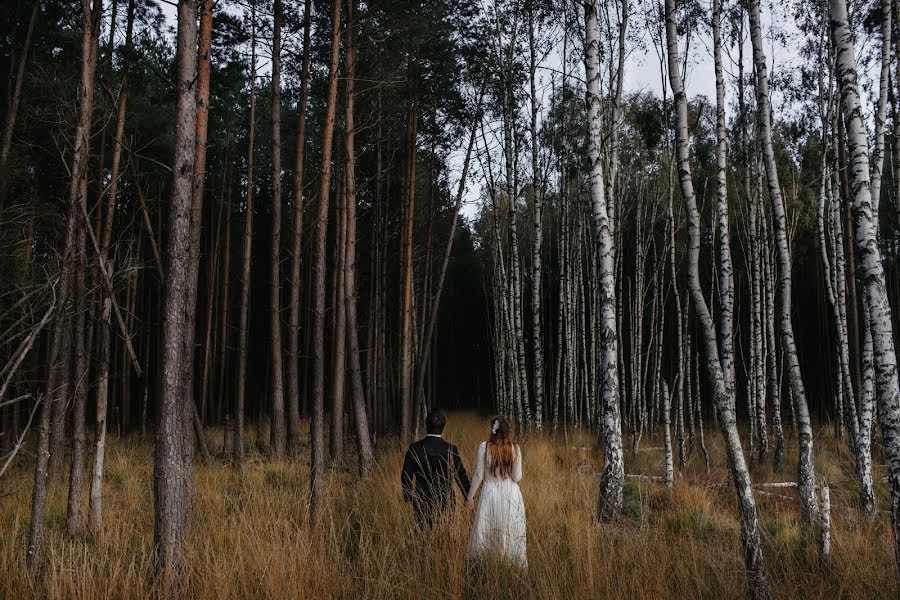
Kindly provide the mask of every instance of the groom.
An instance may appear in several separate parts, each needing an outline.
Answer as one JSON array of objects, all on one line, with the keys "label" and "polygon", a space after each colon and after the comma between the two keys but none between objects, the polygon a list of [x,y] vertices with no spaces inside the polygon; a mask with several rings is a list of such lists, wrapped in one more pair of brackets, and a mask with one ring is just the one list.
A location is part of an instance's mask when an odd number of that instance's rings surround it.
[{"label": "groom", "polygon": [[443,439],[442,434],[446,421],[444,414],[438,411],[432,411],[427,416],[425,421],[427,434],[425,438],[410,445],[406,453],[401,476],[404,502],[413,502],[413,508],[417,523],[420,528],[432,528],[443,516],[452,501],[451,478],[458,484],[464,498],[468,492],[470,482],[456,447]]}]

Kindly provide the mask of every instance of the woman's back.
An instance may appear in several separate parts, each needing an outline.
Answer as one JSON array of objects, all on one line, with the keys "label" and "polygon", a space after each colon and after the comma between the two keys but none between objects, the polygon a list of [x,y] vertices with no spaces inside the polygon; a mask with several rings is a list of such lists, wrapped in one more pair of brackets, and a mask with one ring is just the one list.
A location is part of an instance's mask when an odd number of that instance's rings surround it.
[{"label": "woman's back", "polygon": [[525,505],[518,483],[522,478],[522,455],[518,444],[507,448],[512,451],[512,465],[493,464],[496,457],[494,445],[483,441],[479,446],[472,482],[468,496],[469,502],[473,500],[479,487],[483,483],[482,492],[475,516],[467,550],[467,556],[481,555],[486,552],[496,551],[523,568],[527,567]]},{"label": "woman's back", "polygon": [[475,478],[481,479],[483,477],[485,483],[491,482],[510,481],[517,484],[522,478],[522,457],[520,448],[517,444],[513,446],[513,456],[512,467],[507,474],[502,472],[502,469],[492,469],[493,461],[493,454],[490,442],[482,442],[479,447],[476,463],[475,473],[473,479],[473,486],[475,483]]}]

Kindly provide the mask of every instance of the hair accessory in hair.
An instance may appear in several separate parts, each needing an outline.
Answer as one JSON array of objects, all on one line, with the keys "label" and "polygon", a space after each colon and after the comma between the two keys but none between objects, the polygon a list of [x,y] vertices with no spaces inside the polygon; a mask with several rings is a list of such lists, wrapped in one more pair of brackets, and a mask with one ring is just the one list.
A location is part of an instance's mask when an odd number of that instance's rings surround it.
[{"label": "hair accessory in hair", "polygon": [[496,418],[492,421],[492,426],[491,431],[492,435],[496,435],[498,432],[500,425],[500,419]]}]

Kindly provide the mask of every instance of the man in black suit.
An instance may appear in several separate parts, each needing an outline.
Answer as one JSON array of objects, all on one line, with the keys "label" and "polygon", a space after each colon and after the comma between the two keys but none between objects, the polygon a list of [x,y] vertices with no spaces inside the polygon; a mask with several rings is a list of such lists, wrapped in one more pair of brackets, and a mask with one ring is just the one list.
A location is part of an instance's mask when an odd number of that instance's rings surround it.
[{"label": "man in black suit", "polygon": [[438,411],[431,411],[426,418],[426,437],[410,445],[406,453],[401,476],[401,480],[404,502],[412,502],[417,525],[431,529],[442,518],[452,501],[451,478],[455,480],[465,499],[470,483],[456,446],[447,442],[441,437],[446,421],[445,415]]}]

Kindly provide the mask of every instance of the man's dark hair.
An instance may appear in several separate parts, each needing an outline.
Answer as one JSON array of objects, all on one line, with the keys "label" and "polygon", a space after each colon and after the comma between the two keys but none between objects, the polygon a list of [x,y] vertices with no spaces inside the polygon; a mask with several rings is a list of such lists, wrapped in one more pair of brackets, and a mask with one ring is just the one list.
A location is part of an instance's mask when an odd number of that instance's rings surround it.
[{"label": "man's dark hair", "polygon": [[439,435],[443,432],[446,422],[446,417],[441,411],[432,411],[427,414],[425,421],[426,429],[427,434],[435,434]]}]

